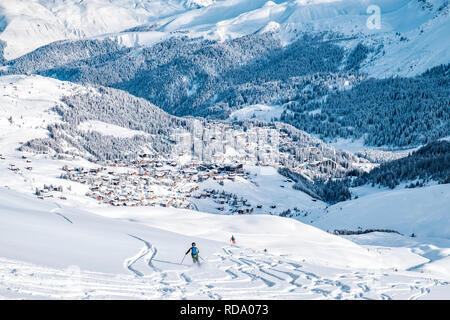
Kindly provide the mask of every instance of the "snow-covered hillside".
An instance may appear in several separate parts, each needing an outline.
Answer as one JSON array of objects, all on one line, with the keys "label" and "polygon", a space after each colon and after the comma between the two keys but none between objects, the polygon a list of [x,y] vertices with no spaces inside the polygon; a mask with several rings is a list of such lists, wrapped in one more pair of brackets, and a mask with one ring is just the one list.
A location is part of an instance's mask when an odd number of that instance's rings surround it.
[{"label": "snow-covered hillside", "polygon": [[[0,299],[17,299],[450,299],[450,126],[449,77],[450,69],[450,0],[292,0],[0,0]],[[194,240],[200,250],[200,265],[196,265],[186,251]]]},{"label": "snow-covered hillside", "polygon": [[[339,34],[343,47],[350,47],[361,41],[373,49],[368,58],[361,67],[372,76],[383,77],[394,75],[410,76],[419,74],[436,65],[448,63],[450,55],[447,32],[449,21],[449,6],[447,0],[389,0],[377,1],[375,10],[369,0],[279,0],[275,1],[257,0],[164,0],[154,1],[134,0],[108,1],[104,0],[86,1],[14,1],[2,0],[0,4],[0,39],[6,41],[5,59],[13,59],[51,42],[64,39],[79,39],[98,36],[112,38],[127,46],[150,45],[179,31],[186,32],[192,36],[201,36],[211,39],[225,40],[255,33],[268,32],[277,32],[286,43],[292,42],[302,32],[312,33],[323,32]],[[373,19],[379,19],[380,25],[371,25]]]},{"label": "snow-covered hillside", "polygon": [[280,117],[284,110],[281,106],[276,106],[262,105],[258,104],[256,105],[252,105],[233,112],[229,116],[230,120],[238,120],[255,119],[268,122],[273,121],[278,121]]},{"label": "snow-covered hillside", "polygon": [[315,220],[312,224],[323,229],[337,230],[380,229],[393,229],[407,236],[414,234],[421,237],[433,237],[450,239],[450,217],[449,213],[450,203],[450,184],[434,185],[421,188],[406,189],[402,186],[392,190],[387,189],[381,190],[374,189],[370,191],[369,187],[357,188],[353,191],[357,194],[360,193],[360,197],[354,200],[343,202],[329,207],[326,212],[318,217],[309,217]]},{"label": "snow-covered hillside", "polygon": [[7,47],[5,51],[5,58],[10,59],[15,58],[53,41],[68,39],[79,39],[109,33],[113,33],[141,25],[161,18],[212,4],[215,0],[117,0],[113,1],[105,0],[91,0],[87,1],[69,0],[43,0],[0,0],[0,39],[7,42]]},{"label": "snow-covered hillside", "polygon": [[[162,21],[163,31],[173,31],[181,29],[190,30],[208,37],[223,39],[237,37],[256,32],[277,31],[289,42],[298,32],[337,32],[344,37],[354,37],[361,41],[383,46],[383,52],[376,54],[373,60],[362,68],[372,75],[383,77],[396,74],[409,76],[423,72],[430,67],[448,62],[450,58],[449,41],[446,35],[449,22],[448,2],[441,0],[420,1],[416,0],[385,0],[376,2],[377,9],[369,9],[373,2],[365,0],[323,0],[301,1],[231,0],[220,2],[213,6],[194,11],[183,13]],[[372,15],[377,13],[379,8],[381,26],[373,28],[368,28],[368,21]]]},{"label": "snow-covered hillside", "polygon": [[11,154],[19,145],[21,141],[23,143],[33,138],[48,136],[47,125],[61,121],[55,112],[51,110],[54,105],[59,102],[61,97],[66,94],[73,94],[79,90],[83,90],[81,86],[48,78],[39,77],[13,76],[0,78],[0,87],[1,91],[0,98],[0,143],[3,154]]},{"label": "snow-covered hillside", "polygon": [[[107,217],[46,201],[41,201],[1,187],[0,192],[0,230],[2,245],[0,251],[1,263],[0,298],[57,298],[112,299],[205,298],[212,299],[236,297],[237,292],[240,298],[290,298],[294,299],[317,298],[355,298],[396,299],[425,297],[436,294],[440,297],[448,296],[450,286],[440,275],[436,278],[407,269],[425,263],[426,259],[405,249],[398,248],[392,251],[383,251],[378,248],[367,248],[289,219],[267,216],[226,217],[171,209],[134,210],[130,209],[102,210],[96,211]],[[200,267],[193,265],[189,257],[181,261],[192,240],[197,243],[202,258]],[[228,240],[232,233],[237,237],[237,245],[229,245]]]},{"label": "snow-covered hillside", "polygon": [[297,216],[313,211],[324,209],[327,205],[323,202],[313,198],[305,193],[293,189],[294,182],[279,174],[274,167],[267,166],[246,166],[245,170],[250,173],[248,179],[237,179],[234,181],[227,180],[222,182],[211,180],[199,183],[200,190],[215,190],[219,198],[208,198],[192,199],[199,211],[223,214],[235,214],[236,210],[232,205],[233,201],[221,201],[220,196],[223,191],[225,195],[236,196],[237,200],[243,199],[252,212],[250,213],[261,214],[281,215],[285,214]]}]

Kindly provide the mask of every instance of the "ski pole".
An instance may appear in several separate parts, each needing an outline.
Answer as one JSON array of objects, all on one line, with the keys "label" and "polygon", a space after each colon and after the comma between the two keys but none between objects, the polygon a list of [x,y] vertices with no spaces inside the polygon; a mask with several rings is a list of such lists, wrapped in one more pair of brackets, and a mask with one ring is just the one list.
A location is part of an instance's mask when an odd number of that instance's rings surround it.
[{"label": "ski pole", "polygon": [[204,259],[203,259],[200,255],[199,258],[203,260],[204,261],[206,260]]},{"label": "ski pole", "polygon": [[180,264],[183,264],[183,262],[187,254],[186,253],[182,260]]}]

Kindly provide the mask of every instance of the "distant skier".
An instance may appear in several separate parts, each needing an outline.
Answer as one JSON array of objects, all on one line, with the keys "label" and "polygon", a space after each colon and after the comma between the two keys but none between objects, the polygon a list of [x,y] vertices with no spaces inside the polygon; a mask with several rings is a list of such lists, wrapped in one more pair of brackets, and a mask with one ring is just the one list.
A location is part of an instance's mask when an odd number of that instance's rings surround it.
[{"label": "distant skier", "polygon": [[196,244],[197,243],[193,242],[191,248],[189,248],[185,255],[187,255],[190,251],[193,261],[194,265],[195,263],[200,264],[199,259],[199,250],[196,246]]},{"label": "distant skier", "polygon": [[232,235],[230,241],[233,243],[231,244],[236,244],[236,240],[234,236],[235,235]]}]

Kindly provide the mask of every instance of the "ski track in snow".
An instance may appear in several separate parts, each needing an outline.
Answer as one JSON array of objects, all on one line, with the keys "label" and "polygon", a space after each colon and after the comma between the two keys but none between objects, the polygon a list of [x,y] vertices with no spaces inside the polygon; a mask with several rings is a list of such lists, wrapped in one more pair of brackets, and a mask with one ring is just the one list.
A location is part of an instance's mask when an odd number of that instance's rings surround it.
[{"label": "ski track in snow", "polygon": [[[199,266],[184,264],[156,259],[158,250],[148,242],[135,236],[129,235],[144,243],[135,256],[125,259],[124,265],[131,275],[108,274],[81,270],[74,274],[73,269],[61,270],[43,267],[16,261],[0,258],[0,298],[12,297],[44,299],[231,299],[236,297],[266,299],[416,299],[426,298],[433,288],[445,286],[450,290],[448,282],[422,277],[413,276],[399,272],[381,272],[347,271],[314,266],[303,263],[299,264],[279,256],[274,256],[250,249],[226,246]],[[168,265],[173,269],[162,269]],[[141,261],[146,263],[137,265]]]},{"label": "ski track in snow", "polygon": [[130,258],[125,259],[124,264],[125,267],[134,274],[141,277],[145,275],[138,270],[132,267],[135,263],[143,258],[145,261],[148,267],[152,268],[155,271],[160,271],[153,265],[152,261],[156,254],[157,254],[157,250],[148,242],[138,237],[133,235],[129,235],[129,236],[138,240],[144,243],[144,247],[142,247],[136,255]]},{"label": "ski track in snow", "polygon": [[55,214],[61,217],[67,221],[68,222],[72,224],[74,223],[68,218],[59,212],[57,211],[61,210],[61,206],[59,204],[55,204],[59,207],[50,210],[50,212]]}]

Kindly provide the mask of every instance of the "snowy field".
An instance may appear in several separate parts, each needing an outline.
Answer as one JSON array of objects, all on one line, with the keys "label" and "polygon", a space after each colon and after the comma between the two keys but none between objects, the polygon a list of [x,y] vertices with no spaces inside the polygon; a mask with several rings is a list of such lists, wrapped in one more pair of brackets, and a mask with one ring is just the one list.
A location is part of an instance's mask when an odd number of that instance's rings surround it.
[{"label": "snowy field", "polygon": [[239,110],[232,112],[229,117],[230,120],[236,120],[240,121],[250,119],[256,119],[262,121],[267,121],[267,122],[279,120],[284,110],[284,108],[280,106],[272,106],[259,104],[247,106]]},{"label": "snowy field", "polygon": [[[448,298],[450,294],[450,280],[445,268],[419,269],[429,260],[423,255],[432,256],[432,251],[408,250],[405,238],[388,239],[383,235],[371,235],[376,238],[358,237],[350,240],[335,236],[293,220],[271,216],[220,216],[176,209],[136,208],[95,209],[96,213],[88,212],[72,207],[64,207],[50,201],[43,201],[4,188],[0,190],[0,232],[1,236],[0,263],[0,298],[51,299],[225,299],[230,298],[257,299],[405,299]],[[193,265],[189,256],[182,261],[185,252],[193,240],[197,243],[202,258],[200,266]],[[231,246],[228,240],[232,233],[237,239],[237,245]]]},{"label": "snowy field", "polygon": [[338,203],[328,208],[325,213],[309,218],[314,219],[314,225],[321,228],[326,228],[332,226],[336,229],[345,229],[356,230],[360,227],[364,229],[370,228],[393,229],[406,235],[414,234],[424,237],[432,237],[450,239],[450,217],[449,213],[450,203],[450,184],[442,184],[410,189],[399,187],[393,190],[365,187],[355,188],[353,192],[361,196],[357,199]]}]

